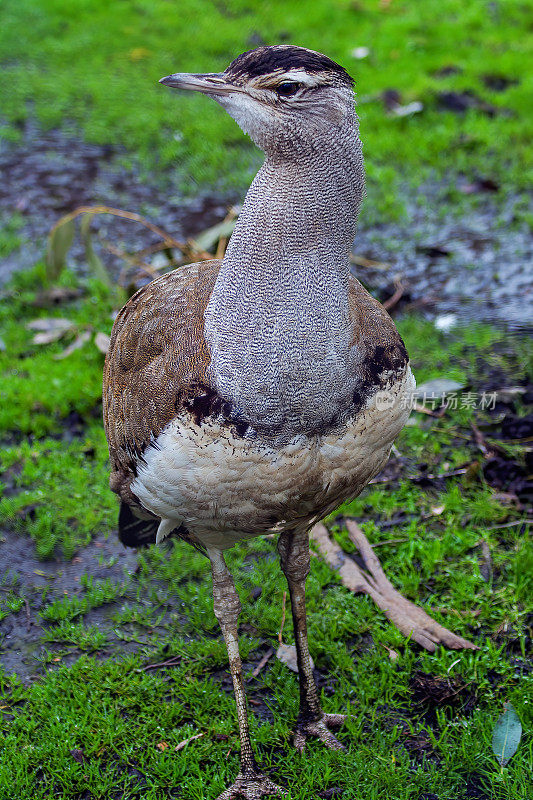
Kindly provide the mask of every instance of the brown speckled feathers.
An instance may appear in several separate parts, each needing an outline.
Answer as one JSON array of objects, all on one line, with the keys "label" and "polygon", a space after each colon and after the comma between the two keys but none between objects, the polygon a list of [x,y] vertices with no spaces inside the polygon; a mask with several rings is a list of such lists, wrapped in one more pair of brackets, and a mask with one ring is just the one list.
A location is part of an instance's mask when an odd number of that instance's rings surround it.
[{"label": "brown speckled feathers", "polygon": [[[111,488],[126,502],[138,508],[138,502],[130,489],[130,483],[136,471],[135,462],[171,420],[182,410],[193,407],[196,397],[211,391],[208,373],[210,358],[203,331],[204,315],[221,263],[218,259],[185,266],[159,278],[137,292],[121,310],[115,321],[104,371],[104,423],[109,445],[112,465]],[[407,355],[402,340],[385,310],[355,279],[351,278],[348,297],[353,328],[353,344],[364,350],[364,357],[360,366],[362,383],[360,392],[353,399],[355,413],[368,394],[380,388],[381,376],[392,371],[401,371],[407,363]]]},{"label": "brown speckled feathers", "polygon": [[103,392],[104,424],[108,440],[112,465],[111,488],[127,501],[135,502],[129,494],[129,482],[135,471],[135,458],[141,456],[147,446],[165,427],[189,398],[206,386],[209,356],[203,334],[204,312],[216,279],[221,261],[211,260],[186,266],[161,277],[138,291],[121,310],[115,321],[104,369]]}]

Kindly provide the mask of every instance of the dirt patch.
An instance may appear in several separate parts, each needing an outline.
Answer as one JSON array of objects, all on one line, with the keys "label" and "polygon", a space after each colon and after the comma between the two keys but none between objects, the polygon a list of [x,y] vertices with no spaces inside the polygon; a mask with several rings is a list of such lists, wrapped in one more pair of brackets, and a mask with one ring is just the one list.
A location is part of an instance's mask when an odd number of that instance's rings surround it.
[{"label": "dirt patch", "polygon": [[[375,292],[383,303],[395,293],[399,281],[402,285],[402,295],[395,310],[417,310],[431,317],[453,314],[457,321],[484,321],[515,330],[530,331],[533,327],[533,278],[524,267],[530,261],[533,238],[528,222],[519,223],[521,206],[531,208],[531,200],[525,197],[503,195],[502,189],[487,176],[480,176],[475,183],[455,177],[448,183],[429,180],[419,187],[402,186],[401,194],[406,210],[406,216],[397,222],[387,223],[373,222],[370,195],[366,200],[354,247],[354,253],[378,264],[359,264],[354,268],[360,280]],[[459,204],[452,198],[457,191],[471,196],[471,202]]]},{"label": "dirt patch", "polygon": [[[22,218],[22,227],[16,232],[24,244],[0,262],[0,284],[5,283],[14,272],[30,268],[43,256],[49,231],[60,217],[80,206],[103,204],[143,214],[178,239],[187,238],[222,220],[227,212],[227,207],[238,199],[237,195],[222,194],[215,191],[198,193],[197,197],[184,199],[176,190],[180,177],[171,173],[144,174],[140,164],[135,167],[124,166],[125,152],[108,145],[92,145],[61,131],[42,132],[30,121],[24,126],[21,142],[2,141],[0,152],[0,172],[10,177],[0,185],[0,222],[9,220],[15,213]],[[155,242],[154,235],[140,226],[118,218],[99,217],[92,227],[116,244],[125,243],[125,249],[134,250],[149,246]],[[69,263],[80,275],[88,272],[84,251],[78,236],[69,255]],[[122,260],[105,252],[104,259],[113,276],[117,276],[125,264]]]},{"label": "dirt patch", "polygon": [[[41,662],[46,650],[54,649],[52,644],[45,645],[42,640],[43,634],[47,627],[38,612],[53,599],[75,596],[81,592],[81,576],[88,572],[94,580],[105,579],[118,583],[128,580],[137,567],[137,559],[135,553],[122,547],[113,535],[106,538],[102,535],[98,536],[69,562],[40,561],[36,558],[33,541],[26,536],[5,530],[1,532],[0,551],[0,562],[9,566],[2,572],[0,588],[5,593],[16,588],[16,594],[24,598],[24,606],[17,612],[10,614],[0,622],[0,661],[8,673],[16,673],[22,680],[28,680],[42,672]],[[86,614],[85,622],[104,628],[116,604],[109,603]],[[62,663],[70,663],[80,655],[77,650]]]},{"label": "dirt patch", "polygon": [[418,671],[411,676],[409,683],[413,701],[414,709],[422,714],[426,722],[431,725],[437,722],[437,711],[444,708],[453,709],[454,713],[464,716],[470,715],[476,707],[477,701],[477,687],[472,683],[465,683],[461,678],[455,678],[436,676]]},{"label": "dirt patch", "polygon": [[[356,255],[377,262],[377,266],[357,262],[354,271],[383,301],[391,297],[399,280],[403,288],[398,308],[416,308],[431,316],[453,313],[459,319],[487,321],[524,331],[533,328],[533,280],[524,266],[530,258],[533,239],[523,213],[532,205],[526,196],[503,194],[502,188],[488,176],[480,176],[474,182],[455,177],[448,183],[430,180],[418,188],[403,184],[400,194],[407,213],[400,221],[382,223],[372,207],[372,194],[366,199],[354,248]],[[43,255],[47,235],[59,217],[81,205],[99,203],[141,213],[178,239],[186,239],[224,219],[229,206],[242,201],[243,193],[219,192],[215,189],[199,191],[194,199],[182,197],[175,188],[184,183],[177,171],[144,173],[142,166],[128,155],[129,166],[125,166],[125,153],[108,145],[90,145],[64,131],[41,132],[31,121],[25,124],[20,142],[3,141],[0,150],[0,169],[11,178],[0,186],[0,223],[17,214],[23,219],[18,234],[24,244],[0,262],[0,283],[5,282],[13,272],[31,267]],[[98,217],[92,225],[99,235],[130,252],[155,244],[154,235],[142,227],[117,218]],[[84,249],[79,239],[70,250],[69,263],[80,275],[88,272]],[[125,262],[103,250],[100,254],[113,276],[118,277]],[[457,192],[471,198],[471,202],[453,200]],[[445,220],[438,210],[447,209]]]},{"label": "dirt patch", "polygon": [[465,776],[465,789],[463,797],[467,800],[489,800],[493,795],[487,793],[482,777],[475,772]]}]

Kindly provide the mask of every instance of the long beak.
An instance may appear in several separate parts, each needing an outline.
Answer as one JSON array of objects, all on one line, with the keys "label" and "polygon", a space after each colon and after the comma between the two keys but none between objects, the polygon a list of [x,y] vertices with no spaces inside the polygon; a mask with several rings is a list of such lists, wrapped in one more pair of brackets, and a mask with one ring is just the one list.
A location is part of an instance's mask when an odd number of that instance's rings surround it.
[{"label": "long beak", "polygon": [[215,95],[226,95],[230,93],[239,91],[239,88],[228,82],[226,76],[222,73],[195,74],[185,73],[177,73],[161,78],[159,82],[169,87],[184,90],[197,91],[208,94]]}]

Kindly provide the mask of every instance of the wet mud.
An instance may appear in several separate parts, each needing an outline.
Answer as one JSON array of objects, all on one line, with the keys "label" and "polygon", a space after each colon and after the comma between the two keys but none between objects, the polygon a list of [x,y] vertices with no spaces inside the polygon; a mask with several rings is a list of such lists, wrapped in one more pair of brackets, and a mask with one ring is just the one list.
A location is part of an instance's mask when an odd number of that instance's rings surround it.
[{"label": "wet mud", "polygon": [[[476,180],[428,181],[416,189],[406,184],[400,190],[405,213],[400,221],[381,223],[372,206],[371,189],[365,202],[354,247],[355,260],[354,273],[383,301],[391,297],[401,282],[402,293],[397,309],[416,309],[432,317],[452,314],[459,320],[480,320],[520,330],[533,330],[533,236],[525,217],[532,212],[533,204],[526,196],[507,194],[504,187],[483,176]],[[28,269],[44,254],[47,234],[60,217],[82,205],[103,204],[139,213],[178,239],[185,240],[223,220],[230,206],[243,200],[243,193],[199,190],[189,181],[186,198],[175,187],[184,185],[184,178],[176,171],[146,173],[136,160],[110,145],[91,145],[63,131],[42,132],[29,121],[17,143],[0,139],[0,172],[6,177],[0,184],[0,225],[17,216],[21,224],[17,232],[22,245],[0,260],[0,285],[16,271]],[[132,253],[155,244],[153,233],[128,221],[102,215],[92,222],[98,236]],[[69,265],[81,275],[88,271],[83,245],[78,237],[69,253]],[[113,276],[117,278],[126,264],[114,254],[98,251]],[[362,264],[361,259],[378,263],[374,265]],[[460,205],[454,197],[464,197]]]},{"label": "wet mud", "polygon": [[[188,197],[184,197],[175,188],[181,177],[175,173],[145,173],[140,165],[133,167],[127,163],[129,157],[122,151],[109,145],[89,144],[76,137],[57,130],[43,133],[29,121],[23,130],[21,141],[15,142],[0,139],[0,174],[5,177],[0,183],[0,225],[5,224],[15,215],[23,222],[17,233],[22,242],[21,246],[0,260],[0,284],[5,283],[14,272],[31,268],[45,254],[47,236],[55,223],[63,216],[81,206],[99,204],[141,214],[177,239],[184,240],[221,221],[226,215],[228,206],[238,200],[238,195],[196,189],[190,181]],[[151,232],[129,221],[108,216],[99,216],[92,225],[100,236],[131,252],[151,245],[158,240]],[[84,248],[78,236],[69,254],[68,263],[80,276],[88,273]],[[116,278],[124,267],[124,260],[105,252],[102,256],[111,274]]]},{"label": "wet mud", "polygon": [[[54,599],[76,596],[82,592],[81,576],[88,573],[96,580],[108,579],[116,583],[128,581],[137,569],[137,557],[134,551],[123,548],[113,535],[106,537],[99,535],[86,547],[80,550],[71,561],[41,561],[36,558],[34,545],[31,538],[3,529],[0,533],[0,563],[2,567],[0,577],[0,589],[4,594],[13,590],[25,599],[25,604],[18,612],[10,614],[0,622],[0,662],[8,674],[15,673],[23,680],[28,681],[42,673],[46,652],[54,651],[54,644],[43,642],[43,634],[52,626],[40,617],[39,611]],[[91,611],[84,615],[85,622],[111,633],[110,615],[118,608],[118,603],[112,602]],[[81,653],[74,647],[73,655],[61,659],[62,663],[72,663]]]}]

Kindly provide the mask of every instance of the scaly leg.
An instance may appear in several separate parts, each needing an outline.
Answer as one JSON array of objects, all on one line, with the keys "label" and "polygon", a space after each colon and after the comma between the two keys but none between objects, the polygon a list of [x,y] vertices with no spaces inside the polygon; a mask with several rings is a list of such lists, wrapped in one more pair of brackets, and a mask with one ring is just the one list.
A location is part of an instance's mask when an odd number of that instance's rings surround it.
[{"label": "scaly leg", "polygon": [[318,738],[331,749],[345,749],[329,729],[339,727],[343,724],[346,716],[338,714],[325,714],[321,708],[311,666],[307,635],[305,600],[305,582],[310,570],[309,539],[307,531],[294,533],[285,532],[280,535],[278,542],[278,549],[282,569],[287,579],[290,593],[297,657],[300,693],[300,706],[294,738],[294,745],[302,753],[307,739],[312,736]]},{"label": "scaly leg", "polygon": [[221,794],[217,800],[233,800],[237,798],[248,800],[258,800],[264,797],[285,795],[284,791],[261,772],[255,760],[251,744],[244,687],[242,673],[242,666],[238,644],[238,630],[237,623],[241,608],[239,598],[231,574],[226,565],[221,551],[213,548],[208,550],[212,570],[213,582],[214,611],[222,630],[228,653],[236,703],[241,747],[240,762],[240,771],[234,784]]}]

